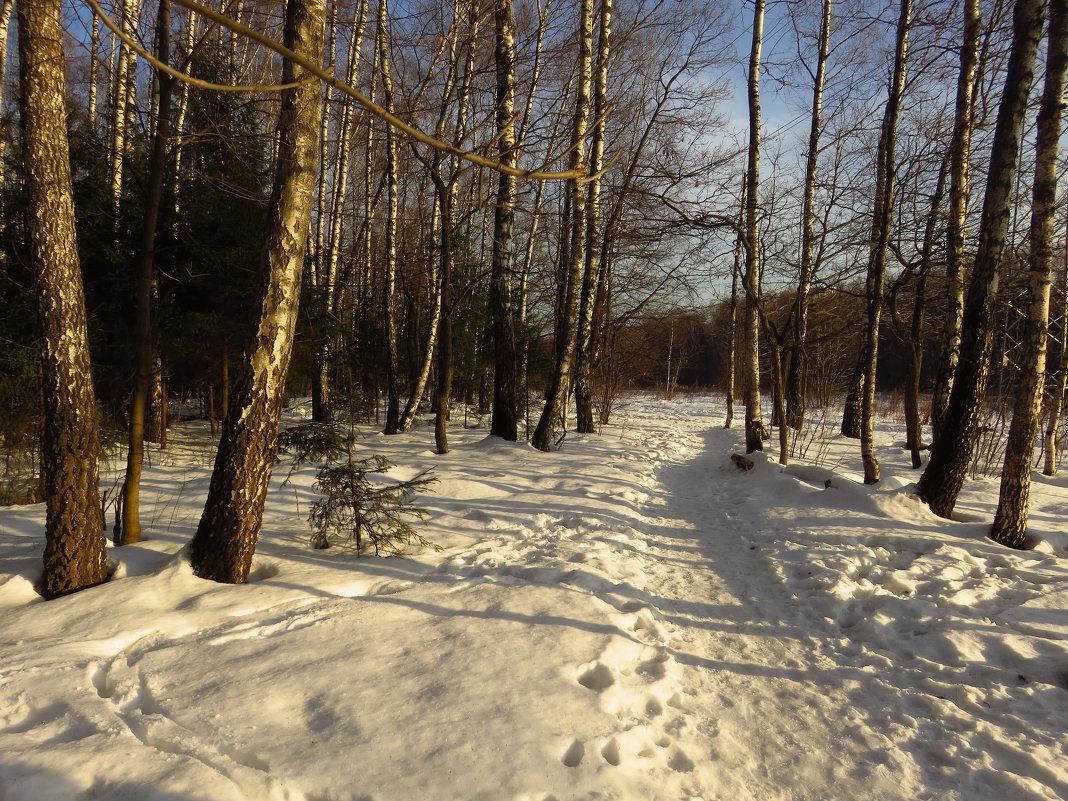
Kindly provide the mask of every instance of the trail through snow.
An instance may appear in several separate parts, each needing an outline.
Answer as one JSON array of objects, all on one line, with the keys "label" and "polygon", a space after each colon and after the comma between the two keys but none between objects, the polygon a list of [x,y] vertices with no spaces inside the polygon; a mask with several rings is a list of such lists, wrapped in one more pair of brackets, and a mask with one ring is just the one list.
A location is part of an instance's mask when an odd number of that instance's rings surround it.
[{"label": "trail through snow", "polygon": [[145,517],[154,521],[145,544],[111,550],[117,577],[106,585],[45,604],[31,592],[40,559],[42,506],[0,511],[0,801],[67,799],[288,799],[292,801],[731,801],[1068,799],[1068,542],[1057,509],[1068,509],[1068,485],[1057,479],[1037,482],[1033,514],[1042,544],[1035,552],[1013,553],[983,538],[997,484],[974,482],[961,504],[972,523],[932,517],[909,492],[910,472],[888,426],[879,447],[887,479],[874,490],[849,471],[854,444],[836,443],[826,465],[779,466],[763,455],[743,474],[729,462],[741,434],[723,429],[713,398],[668,403],[635,397],[615,428],[569,442],[553,455],[457,430],[450,455],[431,454],[428,432],[365,439],[364,446],[394,459],[393,479],[433,467],[441,481],[419,501],[431,513],[426,535],[444,549],[391,560],[308,550],[303,519],[313,495],[311,470],[274,482],[252,579],[247,586],[222,586],[194,578],[180,552],[196,521],[210,465],[192,432],[146,473]]}]

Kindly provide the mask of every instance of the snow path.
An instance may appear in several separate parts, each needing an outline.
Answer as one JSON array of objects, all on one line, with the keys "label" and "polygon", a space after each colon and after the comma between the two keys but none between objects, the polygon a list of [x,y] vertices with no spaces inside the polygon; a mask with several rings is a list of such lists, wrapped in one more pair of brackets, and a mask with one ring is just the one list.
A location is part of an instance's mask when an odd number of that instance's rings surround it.
[{"label": "snow path", "polygon": [[[619,425],[599,435],[572,438],[553,455],[457,430],[453,453],[437,457],[427,449],[428,433],[369,438],[368,447],[390,455],[401,478],[433,466],[441,482],[420,501],[432,516],[426,534],[445,548],[406,559],[373,559],[307,549],[303,519],[313,495],[308,471],[272,490],[251,582],[235,588],[197,580],[177,553],[195,524],[210,465],[199,448],[184,458],[179,444],[147,474],[146,518],[157,521],[146,544],[113,550],[117,581],[45,604],[30,589],[39,560],[41,506],[0,512],[0,801],[188,801],[820,801],[1052,801],[1068,799],[1068,573],[1058,511],[1068,507],[1068,488],[1051,479],[1036,485],[1036,518],[1048,520],[1043,550],[1015,554],[982,538],[983,524],[939,521],[912,499],[891,438],[880,444],[886,479],[878,489],[859,486],[850,473],[799,464],[783,471],[763,454],[747,474],[730,465],[741,434],[721,429],[718,404],[643,400],[622,411]],[[977,521],[990,511],[987,486],[977,482],[963,507]],[[849,465],[855,446],[848,442],[831,457]]]}]

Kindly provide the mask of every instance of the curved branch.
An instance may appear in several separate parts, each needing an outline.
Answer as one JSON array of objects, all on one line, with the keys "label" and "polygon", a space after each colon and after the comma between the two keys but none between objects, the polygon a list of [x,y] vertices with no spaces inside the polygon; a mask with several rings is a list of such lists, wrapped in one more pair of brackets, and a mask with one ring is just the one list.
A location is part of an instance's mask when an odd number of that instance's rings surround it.
[{"label": "curved branch", "polygon": [[215,83],[196,78],[161,61],[139,45],[133,37],[123,31],[104,11],[96,0],[85,0],[95,16],[101,20],[116,36],[149,64],[183,82],[199,88],[217,91],[244,92],[273,92],[299,87],[304,81],[285,84],[250,86],[235,86]]},{"label": "curved branch", "polygon": [[[571,179],[584,183],[592,179],[582,170],[570,170],[555,172],[536,170],[525,170],[505,165],[498,161],[441,141],[413,127],[368,98],[354,88],[323,69],[319,65],[283,46],[268,36],[264,35],[241,23],[202,5],[194,0],[173,0],[178,4],[247,37],[282,56],[333,88],[354,99],[372,114],[378,117],[413,139],[431,147],[451,154],[475,164],[524,178],[547,180]],[[95,0],[85,0],[95,4]]]}]

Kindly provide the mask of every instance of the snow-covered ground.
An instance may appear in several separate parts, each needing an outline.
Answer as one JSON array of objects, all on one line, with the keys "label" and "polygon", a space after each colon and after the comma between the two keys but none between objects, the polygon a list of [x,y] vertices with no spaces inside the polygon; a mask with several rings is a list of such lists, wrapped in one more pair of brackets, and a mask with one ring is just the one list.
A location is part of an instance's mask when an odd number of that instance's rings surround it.
[{"label": "snow-covered ground", "polygon": [[274,479],[251,583],[232,587],[196,579],[178,552],[191,536],[207,486],[211,457],[202,425],[183,424],[145,475],[145,543],[111,551],[117,574],[109,584],[45,603],[32,592],[42,549],[43,506],[0,509],[0,801],[243,799],[325,801],[597,801],[833,799],[1012,801],[1068,798],[1068,479],[1035,477],[1031,519],[1042,542],[1036,551],[1014,553],[984,538],[998,492],[994,481],[969,482],[958,506],[961,523],[936,519],[910,493],[911,472],[892,425],[879,430],[884,479],[877,489],[862,486],[856,442],[831,441],[822,465],[777,466],[773,454],[743,473],[730,464],[742,432],[723,429],[718,397],[629,398],[614,424],[595,436],[571,436],[552,455],[486,438],[485,430],[455,430],[451,454],[435,456],[430,431],[363,438],[361,448],[393,458],[400,479],[432,466],[440,482],[420,500],[431,516],[423,533],[444,548],[401,559],[356,558],[351,552],[307,548],[313,469]]}]

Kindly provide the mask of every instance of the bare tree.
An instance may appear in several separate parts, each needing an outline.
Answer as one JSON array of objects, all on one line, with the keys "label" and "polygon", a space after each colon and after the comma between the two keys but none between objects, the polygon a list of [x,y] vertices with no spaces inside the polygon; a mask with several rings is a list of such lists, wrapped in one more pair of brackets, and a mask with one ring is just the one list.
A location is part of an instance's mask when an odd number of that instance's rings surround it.
[{"label": "bare tree", "polygon": [[[566,226],[561,235],[561,249],[566,255],[561,283],[563,292],[557,331],[557,357],[545,403],[531,442],[534,447],[547,452],[552,445],[558,419],[562,417],[566,406],[570,373],[577,343],[577,325],[583,269],[585,265],[586,199],[585,187],[576,179],[568,182],[569,209]],[[592,86],[593,0],[582,0],[579,14],[577,82],[569,162],[570,170],[582,170],[586,168],[585,142],[589,125]]]},{"label": "bare tree", "polygon": [[964,279],[963,266],[966,227],[971,190],[970,179],[971,144],[975,113],[974,91],[981,24],[979,0],[964,0],[964,24],[957,84],[952,140],[950,146],[950,199],[946,275],[947,306],[943,328],[943,338],[938,374],[933,388],[931,420],[934,440],[940,435],[959,354],[964,297]]},{"label": "bare tree", "polygon": [[[514,442],[518,439],[517,377],[517,359],[511,295],[511,279],[514,269],[514,252],[513,237],[515,177],[502,171],[498,177],[498,185],[494,215],[490,294],[494,356],[494,383],[491,434]],[[517,160],[514,113],[515,99],[515,26],[513,15],[512,0],[495,0],[494,9],[495,30],[496,118],[498,154],[502,162],[514,167]]]},{"label": "bare tree", "polygon": [[[265,243],[260,262],[259,317],[249,338],[249,348],[233,391],[225,430],[221,438],[204,511],[191,544],[191,561],[195,575],[221,582],[240,583],[247,580],[263,514],[266,493],[275,458],[278,425],[292,349],[303,263],[310,230],[310,219],[316,173],[316,151],[322,100],[318,82],[304,81],[284,93],[278,125],[278,154],[275,182],[269,209]],[[323,0],[287,0],[284,45],[316,65],[322,58],[325,9]],[[282,83],[300,82],[306,75],[305,69],[287,59],[283,65]]]},{"label": "bare tree", "polygon": [[1053,235],[1057,188],[1057,165],[1066,69],[1068,65],[1068,0],[1050,0],[1045,81],[1038,115],[1029,256],[1027,269],[1028,297],[1013,415],[1007,440],[998,505],[991,533],[992,540],[1013,548],[1026,548],[1028,508],[1031,467],[1038,430],[1045,373],[1053,250]]},{"label": "bare tree", "polygon": [[909,28],[912,23],[912,0],[901,0],[895,40],[895,52],[888,98],[884,111],[876,159],[876,183],[866,284],[867,328],[861,357],[864,364],[864,390],[862,396],[860,433],[862,458],[864,466],[864,484],[878,483],[880,477],[880,468],[874,452],[874,404],[879,332],[882,306],[886,256],[890,236],[894,191],[897,125],[905,83]]},{"label": "bare tree", "polygon": [[1043,2],[1039,0],[1017,0],[1014,8],[1012,46],[993,140],[974,268],[968,290],[962,323],[961,352],[940,437],[933,444],[929,463],[918,484],[918,494],[936,514],[947,518],[952,512],[973,455],[989,372],[993,340],[993,310],[1000,268],[1011,215],[1013,185],[1017,167],[1022,129],[1033,77],[1034,63],[1043,23]]},{"label": "bare tree", "polygon": [[[162,70],[157,70],[158,91],[157,116],[153,135],[144,213],[141,224],[140,245],[135,267],[136,282],[135,321],[132,341],[135,358],[135,374],[129,409],[127,465],[121,498],[122,511],[121,524],[114,533],[116,544],[128,544],[140,541],[141,527],[139,512],[140,484],[144,455],[146,410],[149,404],[154,371],[153,348],[152,301],[155,268],[155,252],[157,231],[170,142],[170,124],[173,78]],[[158,58],[165,62],[168,58],[170,26],[170,0],[161,0],[157,23],[157,42]]]},{"label": "bare tree", "polygon": [[760,323],[759,308],[761,289],[759,250],[759,186],[761,123],[759,87],[765,4],[764,0],[755,0],[748,80],[749,140],[746,174],[746,198],[744,222],[745,258],[743,276],[746,300],[743,332],[744,338],[742,365],[746,413],[745,428],[746,449],[748,453],[763,450],[763,441],[768,435],[763,423],[761,407],[759,341]]},{"label": "bare tree", "polygon": [[29,204],[29,229],[40,339],[40,355],[44,424],[42,451],[42,474],[46,503],[44,570],[41,593],[51,599],[107,580],[107,569],[102,513],[98,493],[99,430],[90,363],[84,295],[76,242],[63,75],[63,37],[59,0],[19,0],[18,9],[21,109],[21,120]]}]

